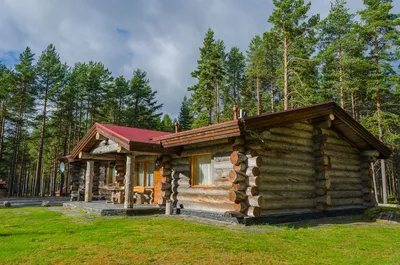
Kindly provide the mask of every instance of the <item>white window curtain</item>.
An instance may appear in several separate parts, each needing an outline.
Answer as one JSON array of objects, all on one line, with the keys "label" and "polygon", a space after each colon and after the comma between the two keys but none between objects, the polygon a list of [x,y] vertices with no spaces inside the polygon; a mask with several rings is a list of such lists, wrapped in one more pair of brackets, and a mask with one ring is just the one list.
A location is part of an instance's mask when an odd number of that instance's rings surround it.
[{"label": "white window curtain", "polygon": [[144,186],[144,174],[145,176],[144,167],[144,163],[142,162],[140,162],[136,165],[138,165],[137,172],[138,172],[137,176],[138,176],[137,182],[137,186]]},{"label": "white window curtain", "polygon": [[196,162],[197,170],[196,168],[197,177],[196,175],[197,185],[210,185],[212,184],[211,173],[211,157],[209,156],[197,156],[196,159],[197,164]]},{"label": "white window curtain", "polygon": [[147,171],[146,186],[154,186],[154,165],[153,161],[149,161],[147,165]]}]

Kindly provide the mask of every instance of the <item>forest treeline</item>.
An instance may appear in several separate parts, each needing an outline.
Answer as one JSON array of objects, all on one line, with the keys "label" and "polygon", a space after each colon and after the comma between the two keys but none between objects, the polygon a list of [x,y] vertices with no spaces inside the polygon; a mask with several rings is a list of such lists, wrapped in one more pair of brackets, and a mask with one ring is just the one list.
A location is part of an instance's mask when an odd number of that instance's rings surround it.
[{"label": "forest treeline", "polygon": [[37,58],[28,47],[19,55],[19,62],[11,67],[0,65],[0,178],[8,179],[9,195],[53,195],[59,186],[58,162],[55,157],[67,155],[75,144],[95,122],[110,123],[119,125],[167,131],[174,131],[174,120],[178,121],[180,130],[186,130],[233,119],[233,105],[245,110],[251,115],[278,111],[331,100],[335,101],[351,115],[393,150],[393,156],[385,162],[381,160],[376,163],[376,183],[380,200],[398,201],[399,187],[400,87],[399,63],[400,55],[400,15],[392,12],[392,0],[364,0],[360,11],[351,14],[344,0],[333,0],[328,16],[322,20],[318,15],[309,15],[311,3],[303,0],[273,0],[274,8],[268,20],[270,29],[252,39],[246,52],[236,47],[226,48],[223,40],[216,39],[212,28],[206,32],[197,64],[191,75],[196,81],[194,86],[188,88],[190,97],[184,97],[178,118],[162,114],[163,105],[156,100],[156,92],[149,86],[149,78],[144,70],[138,69],[127,79],[122,76],[115,76],[100,62],[80,62],[70,67],[62,62],[54,46],[50,44]]}]

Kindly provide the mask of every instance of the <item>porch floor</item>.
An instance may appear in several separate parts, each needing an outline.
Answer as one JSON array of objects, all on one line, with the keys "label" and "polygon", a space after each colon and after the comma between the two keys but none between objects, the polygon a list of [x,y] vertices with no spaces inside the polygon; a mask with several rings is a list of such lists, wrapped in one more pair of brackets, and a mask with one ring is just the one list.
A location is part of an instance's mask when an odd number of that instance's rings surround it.
[{"label": "porch floor", "polygon": [[124,215],[133,216],[140,215],[165,214],[165,206],[160,206],[156,204],[134,204],[133,208],[125,209],[123,208],[123,204],[117,204],[107,203],[104,201],[95,201],[89,202],[75,201],[67,202],[63,203],[63,207],[75,210],[82,210],[86,212],[94,213],[106,216],[119,215]]}]

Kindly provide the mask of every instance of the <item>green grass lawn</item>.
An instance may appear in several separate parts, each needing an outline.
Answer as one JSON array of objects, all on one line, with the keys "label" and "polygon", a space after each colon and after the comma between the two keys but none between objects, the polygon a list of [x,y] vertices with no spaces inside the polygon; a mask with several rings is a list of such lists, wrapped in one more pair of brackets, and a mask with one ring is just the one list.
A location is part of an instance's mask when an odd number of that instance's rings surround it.
[{"label": "green grass lawn", "polygon": [[400,226],[384,224],[347,225],[341,224],[322,227],[317,229],[307,228],[281,228],[265,229],[256,233],[250,228],[242,228],[233,230],[162,217],[124,218],[107,218],[97,217],[87,218],[70,216],[39,207],[35,208],[0,209],[0,264],[400,264]]}]

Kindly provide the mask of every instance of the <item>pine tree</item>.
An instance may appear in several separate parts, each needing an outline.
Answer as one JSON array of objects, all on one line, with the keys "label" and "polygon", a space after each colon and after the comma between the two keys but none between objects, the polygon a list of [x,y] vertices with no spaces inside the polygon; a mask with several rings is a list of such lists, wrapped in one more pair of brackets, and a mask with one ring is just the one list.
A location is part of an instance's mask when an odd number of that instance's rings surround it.
[{"label": "pine tree", "polygon": [[186,96],[185,95],[181,104],[180,110],[178,118],[179,130],[182,131],[190,130],[192,127],[194,118],[193,117],[192,109],[191,108],[191,100],[188,100]]},{"label": "pine tree", "polygon": [[[38,154],[36,172],[36,190],[35,195],[38,195],[41,181],[42,165],[43,150],[45,141],[45,132],[46,128],[47,112],[48,102],[52,103],[51,102],[54,98],[57,89],[58,89],[63,78],[63,65],[62,65],[58,54],[54,46],[51,43],[42,53],[39,59],[37,64],[38,82],[38,93],[39,99],[43,101],[42,117],[41,126],[40,140]],[[43,194],[42,189],[39,193]]]},{"label": "pine tree", "polygon": [[[7,115],[8,115],[7,111],[11,94],[13,83],[13,73],[4,65],[0,64],[0,161],[2,161],[3,157],[4,138]],[[0,173],[2,173],[1,170]]]},{"label": "pine tree", "polygon": [[[313,51],[313,45],[315,42],[314,27],[319,20],[319,15],[316,15],[307,20],[307,14],[311,5],[311,1],[304,5],[304,0],[272,0],[275,8],[268,21],[273,24],[273,29],[274,37],[279,41],[283,56],[282,61],[284,108],[286,111],[289,107],[289,102],[292,95],[296,93],[298,98],[304,98],[306,93],[299,91],[291,91],[289,86],[292,82],[292,88],[302,87],[309,88],[310,84],[308,82],[315,79],[316,72],[312,69],[313,65],[308,61]],[[296,81],[290,79],[298,79]]]},{"label": "pine tree", "polygon": [[244,56],[237,47],[232,47],[226,57],[226,61],[224,65],[225,78],[222,96],[223,102],[223,108],[222,119],[226,121],[232,119],[233,115],[233,106],[237,106],[239,108],[245,107],[246,103],[241,101],[243,97],[242,90],[244,86],[245,78],[245,58]]},{"label": "pine tree", "polygon": [[125,97],[126,97],[128,92],[129,82],[122,76],[120,76],[115,79],[113,84],[107,92],[106,101],[107,101],[104,107],[105,108],[104,112],[106,113],[107,120],[113,124],[120,125],[123,118],[123,111],[126,106],[126,101]]},{"label": "pine tree", "polygon": [[173,132],[175,131],[175,127],[174,123],[168,114],[165,114],[161,122],[161,126],[160,126],[162,131],[169,132]]},{"label": "pine tree", "polygon": [[[248,89],[247,93],[248,97],[256,99],[257,103],[257,115],[261,114],[263,111],[262,97],[263,85],[263,80],[265,80],[267,74],[267,70],[266,59],[267,56],[264,44],[262,38],[257,35],[251,40],[247,54],[247,64],[246,73],[248,82]],[[251,107],[250,102],[248,102],[249,107]]]},{"label": "pine tree", "polygon": [[28,113],[34,113],[33,108],[34,104],[36,83],[37,79],[35,66],[33,63],[34,59],[34,55],[28,46],[20,55],[19,58],[20,62],[15,65],[15,84],[12,89],[11,106],[11,110],[15,118],[14,140],[13,143],[12,158],[10,167],[9,184],[9,196],[13,195],[15,190],[16,172],[17,168],[23,130],[24,126],[26,126]]},{"label": "pine tree", "polygon": [[266,80],[266,84],[269,88],[271,113],[275,111],[275,100],[278,84],[278,71],[280,67],[281,63],[281,59],[282,57],[281,52],[279,48],[279,44],[277,40],[274,36],[274,33],[270,31],[263,34],[263,43],[265,48],[266,58],[266,74],[265,76]]},{"label": "pine tree", "polygon": [[146,72],[139,69],[134,71],[133,76],[129,84],[129,89],[127,98],[128,100],[127,107],[126,111],[124,115],[124,125],[134,127],[141,128],[154,129],[158,129],[160,124],[160,116],[163,114],[159,112],[164,104],[159,104],[155,98],[157,91],[153,91],[149,85],[149,80],[146,78],[147,74]]},{"label": "pine tree", "polygon": [[329,15],[319,23],[320,33],[319,58],[323,75],[322,84],[328,93],[329,99],[338,99],[341,107],[345,108],[346,97],[351,96],[351,107],[353,115],[356,119],[354,96],[360,86],[366,87],[363,81],[366,65],[363,57],[364,49],[359,34],[355,31],[358,27],[354,21],[354,15],[349,13],[345,0],[336,0],[335,3],[332,3]]},{"label": "pine tree", "polygon": [[[205,126],[213,123],[213,113],[215,117],[216,122],[219,122],[220,94],[220,90],[222,85],[223,75],[223,63],[225,55],[224,52],[225,47],[223,41],[215,41],[214,36],[214,32],[209,28],[203,42],[203,46],[200,50],[200,60],[197,61],[198,65],[196,70],[191,73],[192,77],[198,79],[197,84],[188,88],[188,91],[193,91],[192,97],[194,109],[197,113],[196,121],[194,123],[195,126]],[[205,119],[205,113],[206,111],[209,119]],[[216,110],[214,114],[214,105]]]},{"label": "pine tree", "polygon": [[[385,140],[384,129],[384,120],[385,112],[382,107],[383,96],[392,88],[391,77],[395,72],[392,67],[391,62],[397,59],[395,52],[398,47],[400,34],[399,28],[400,22],[400,15],[391,13],[391,9],[393,8],[391,0],[364,0],[365,9],[359,12],[362,22],[367,41],[367,47],[371,52],[370,56],[372,68],[373,69],[370,75],[369,92],[374,96],[376,104],[376,117],[378,134],[381,141]],[[383,203],[388,203],[387,192],[387,181],[385,160],[381,159],[381,167],[383,195]]]}]

